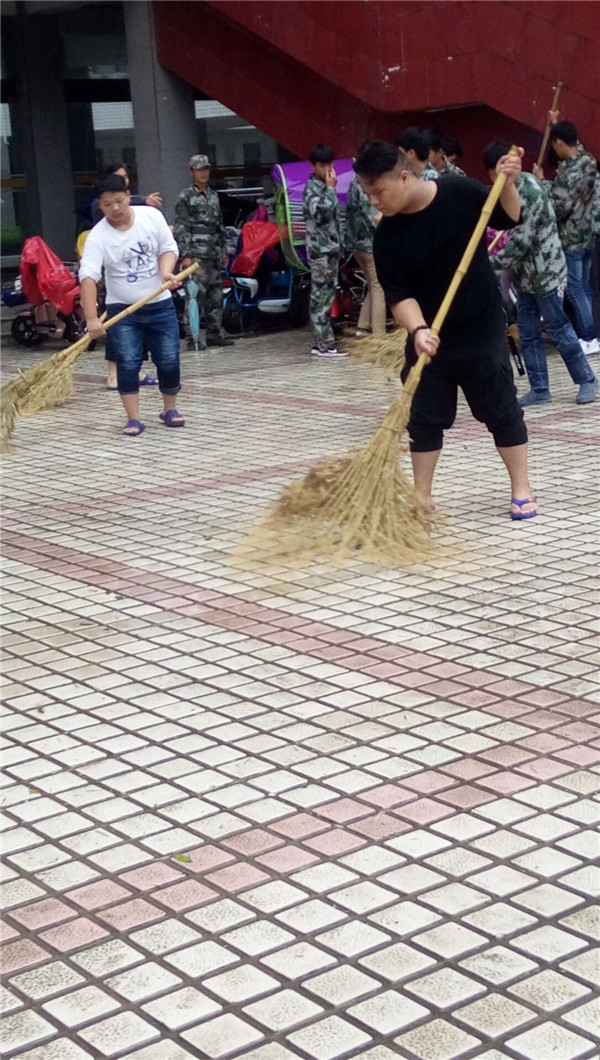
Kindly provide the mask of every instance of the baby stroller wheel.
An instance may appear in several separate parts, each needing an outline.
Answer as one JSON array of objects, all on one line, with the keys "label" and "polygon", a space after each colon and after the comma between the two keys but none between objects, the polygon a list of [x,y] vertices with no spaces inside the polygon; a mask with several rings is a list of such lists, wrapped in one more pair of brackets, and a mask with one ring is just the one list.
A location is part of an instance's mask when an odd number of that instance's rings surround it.
[{"label": "baby stroller wheel", "polygon": [[20,345],[30,348],[39,346],[43,341],[43,336],[37,332],[34,318],[32,314],[21,314],[14,318],[11,327],[11,332],[14,340]]},{"label": "baby stroller wheel", "polygon": [[238,335],[242,333],[243,328],[242,313],[238,302],[233,291],[231,291],[226,300],[223,312],[223,326],[225,331],[230,334]]},{"label": "baby stroller wheel", "polygon": [[293,328],[300,328],[309,320],[310,293],[310,285],[308,282],[295,283],[293,287],[287,316],[289,325]]},{"label": "baby stroller wheel", "polygon": [[85,322],[74,314],[71,314],[65,318],[66,323],[64,335],[64,339],[70,344],[74,343],[83,337],[86,333]]}]

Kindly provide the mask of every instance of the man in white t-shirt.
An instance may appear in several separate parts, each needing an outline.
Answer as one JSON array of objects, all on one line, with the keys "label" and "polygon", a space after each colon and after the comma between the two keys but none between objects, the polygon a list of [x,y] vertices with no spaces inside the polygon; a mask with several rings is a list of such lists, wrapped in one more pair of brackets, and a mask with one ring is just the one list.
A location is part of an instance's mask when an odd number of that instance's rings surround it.
[{"label": "man in white t-shirt", "polygon": [[[178,286],[173,270],[178,256],[177,245],[163,215],[153,207],[131,206],[129,190],[123,177],[112,173],[97,185],[98,203],[105,217],[91,231],[86,241],[79,270],[82,303],[89,335],[98,339],[106,333],[98,317],[96,284],[105,270],[107,317],[111,318],[167,282],[171,290]],[[156,367],[164,405],[160,418],[167,427],[183,427],[185,422],[176,408],[176,396],[180,389],[180,351],[179,328],[170,290],[166,290],[140,309],[110,328],[111,342],[117,366],[118,387],[128,419],[123,433],[128,436],[139,436],[145,428],[139,417],[139,374],[145,349],[149,350]]]}]

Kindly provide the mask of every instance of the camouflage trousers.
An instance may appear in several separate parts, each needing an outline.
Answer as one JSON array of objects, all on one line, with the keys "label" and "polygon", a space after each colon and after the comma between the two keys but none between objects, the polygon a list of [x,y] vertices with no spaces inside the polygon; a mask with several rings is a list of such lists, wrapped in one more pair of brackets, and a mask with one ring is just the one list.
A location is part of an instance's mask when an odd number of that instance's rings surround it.
[{"label": "camouflage trousers", "polygon": [[[190,276],[200,289],[197,297],[201,327],[206,326],[208,336],[221,334],[223,295],[221,259],[195,259],[201,268]],[[190,337],[189,320],[189,307],[190,297],[186,290],[186,295],[184,315],[184,324],[186,335]]]},{"label": "camouflage trousers", "polygon": [[331,322],[331,307],[334,300],[339,266],[339,254],[330,252],[310,261],[311,277],[310,312],[310,319],[313,332],[315,346],[324,349],[335,345],[334,333]]}]

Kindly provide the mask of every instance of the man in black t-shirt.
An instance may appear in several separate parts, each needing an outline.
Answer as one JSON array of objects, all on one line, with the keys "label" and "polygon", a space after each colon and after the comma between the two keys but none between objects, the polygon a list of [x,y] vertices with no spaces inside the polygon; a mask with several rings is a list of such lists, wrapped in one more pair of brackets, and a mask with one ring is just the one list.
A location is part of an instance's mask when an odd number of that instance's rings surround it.
[{"label": "man in black t-shirt", "polygon": [[[415,488],[423,504],[430,508],[433,476],[443,443],[443,431],[451,427],[456,415],[458,386],[462,389],[474,417],[487,425],[511,479],[511,519],[520,520],[536,516],[537,504],[531,495],[527,469],[527,433],[513,380],[499,289],[482,237],[437,338],[429,330],[481,213],[489,190],[473,179],[450,177],[443,181],[419,181],[411,170],[403,151],[382,141],[362,144],[354,166],[366,194],[383,216],[375,234],[374,255],[377,274],[396,322],[408,331],[405,376],[420,354],[428,359],[412,405],[409,429]],[[505,172],[508,178],[488,224],[498,229],[510,229],[520,221],[520,199],[514,183],[521,170],[520,157],[505,156],[498,161],[497,172]]]}]

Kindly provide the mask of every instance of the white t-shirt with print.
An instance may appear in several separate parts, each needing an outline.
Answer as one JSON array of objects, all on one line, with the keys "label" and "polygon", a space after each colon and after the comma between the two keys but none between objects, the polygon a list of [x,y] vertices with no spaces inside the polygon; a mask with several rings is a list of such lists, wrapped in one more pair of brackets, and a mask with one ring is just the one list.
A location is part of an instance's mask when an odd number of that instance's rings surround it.
[{"label": "white t-shirt with print", "polygon": [[[171,251],[178,257],[178,246],[162,213],[154,207],[136,206],[131,208],[134,218],[133,224],[125,231],[117,229],[104,218],[91,230],[86,240],[79,269],[79,281],[89,277],[97,283],[105,269],[106,305],[120,303],[129,305],[143,298],[161,286],[159,259],[162,254]],[[166,291],[154,298],[150,304],[171,298],[171,291]]]}]

